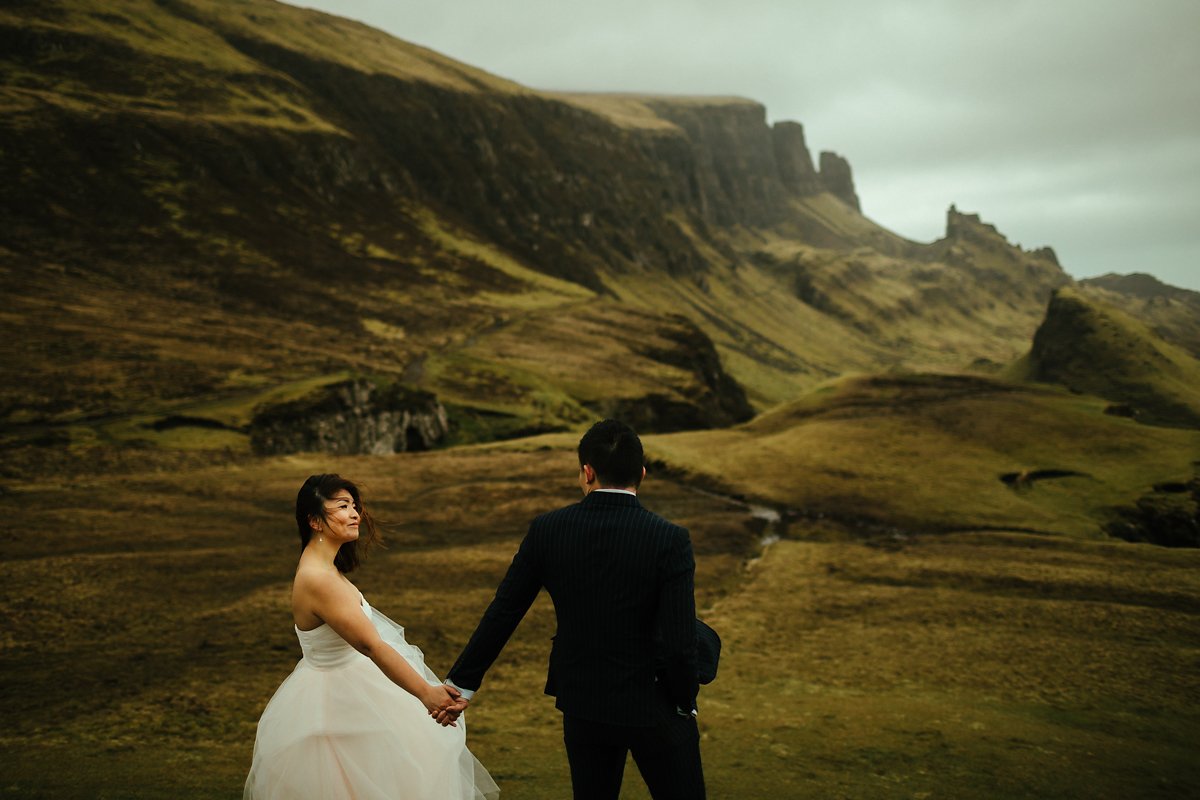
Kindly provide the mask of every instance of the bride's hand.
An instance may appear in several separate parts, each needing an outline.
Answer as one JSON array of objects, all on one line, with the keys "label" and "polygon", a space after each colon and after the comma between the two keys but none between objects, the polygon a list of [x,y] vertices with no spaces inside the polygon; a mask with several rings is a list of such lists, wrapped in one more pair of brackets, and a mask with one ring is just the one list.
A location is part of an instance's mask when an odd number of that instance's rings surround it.
[{"label": "bride's hand", "polygon": [[454,725],[454,722],[469,705],[469,701],[460,697],[454,704],[444,709],[432,713],[431,715],[440,725]]},{"label": "bride's hand", "polygon": [[443,726],[451,726],[456,727],[456,721],[469,702],[462,698],[459,692],[452,687],[444,685],[431,685],[423,701],[431,717]]}]

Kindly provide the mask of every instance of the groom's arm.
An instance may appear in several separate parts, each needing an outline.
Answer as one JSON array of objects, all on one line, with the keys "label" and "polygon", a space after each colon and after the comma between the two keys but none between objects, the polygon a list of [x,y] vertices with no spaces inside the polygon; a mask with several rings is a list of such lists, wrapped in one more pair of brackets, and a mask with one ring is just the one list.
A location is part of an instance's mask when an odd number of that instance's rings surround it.
[{"label": "groom's arm", "polygon": [[535,521],[524,539],[496,593],[467,644],[447,675],[447,681],[462,691],[465,698],[469,699],[481,684],[485,674],[497,657],[535,599],[542,585],[537,567]]},{"label": "groom's arm", "polygon": [[670,697],[677,707],[685,711],[692,711],[699,689],[697,676],[694,583],[695,564],[692,546],[686,530],[681,528],[679,536],[667,553],[663,564],[656,623],[656,627],[662,638],[664,662],[663,667],[665,687]]}]

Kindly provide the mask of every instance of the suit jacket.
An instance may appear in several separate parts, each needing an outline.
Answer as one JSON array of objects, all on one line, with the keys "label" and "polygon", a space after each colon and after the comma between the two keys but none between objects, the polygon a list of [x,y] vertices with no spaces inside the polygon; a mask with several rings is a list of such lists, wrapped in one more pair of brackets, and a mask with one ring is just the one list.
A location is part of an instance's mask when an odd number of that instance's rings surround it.
[{"label": "suit jacket", "polygon": [[598,722],[640,726],[655,725],[678,708],[692,709],[698,690],[695,647],[694,557],[687,530],[643,508],[635,495],[593,491],[578,503],[535,518],[482,620],[447,676],[457,687],[475,690],[543,586],[552,597],[557,619],[545,690],[563,713]]}]

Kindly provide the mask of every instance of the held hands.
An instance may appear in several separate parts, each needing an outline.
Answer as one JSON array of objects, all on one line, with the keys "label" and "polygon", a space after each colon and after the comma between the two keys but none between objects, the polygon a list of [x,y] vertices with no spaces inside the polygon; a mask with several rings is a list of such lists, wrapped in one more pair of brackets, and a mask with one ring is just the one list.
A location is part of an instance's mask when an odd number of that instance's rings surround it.
[{"label": "held hands", "polygon": [[460,692],[452,686],[444,685],[431,685],[425,703],[427,709],[432,719],[444,727],[448,726],[457,727],[456,721],[468,706],[469,701],[462,697]]}]

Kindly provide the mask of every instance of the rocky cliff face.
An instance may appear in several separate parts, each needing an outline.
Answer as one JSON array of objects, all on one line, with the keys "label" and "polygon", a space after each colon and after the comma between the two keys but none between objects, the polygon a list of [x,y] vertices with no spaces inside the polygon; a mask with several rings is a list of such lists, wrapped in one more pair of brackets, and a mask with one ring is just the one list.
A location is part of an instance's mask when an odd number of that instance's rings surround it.
[{"label": "rocky cliff face", "polygon": [[353,380],[326,386],[301,399],[264,408],[256,414],[250,426],[251,444],[256,453],[267,455],[300,452],[320,452],[338,454],[385,454],[429,449],[442,439],[448,431],[447,413],[433,395],[404,388],[396,384],[381,386],[368,380]]},{"label": "rocky cliff face", "polygon": [[691,190],[683,195],[684,206],[710,224],[767,227],[784,222],[794,215],[787,203],[787,198],[812,196],[827,191],[858,211],[860,206],[853,185],[849,162],[833,153],[821,153],[821,171],[815,170],[801,124],[785,120],[768,127],[765,107],[755,102],[731,99],[710,101],[648,98],[644,105],[682,131],[687,157],[672,164],[675,182],[686,184]]},{"label": "rocky cliff face", "polygon": [[823,187],[819,176],[814,168],[812,158],[806,143],[803,126],[797,122],[783,121],[776,123],[771,130],[776,165],[780,181],[788,192],[797,196],[807,196],[816,194],[822,191]]},{"label": "rocky cliff face", "polygon": [[[328,205],[359,197],[353,205],[384,211],[402,197],[435,207],[542,271],[600,290],[599,271],[653,268],[679,275],[701,271],[704,260],[670,218],[682,217],[701,233],[709,226],[771,226],[788,218],[787,197],[833,190],[843,200],[854,195],[845,163],[815,174],[799,125],[767,126],[765,107],[747,100],[698,104],[661,100],[647,104],[676,127],[672,131],[627,129],[561,100],[531,92],[487,96],[355,69],[233,31],[224,33],[227,43],[267,72],[252,79],[257,91],[277,93],[319,111],[322,126],[299,131],[278,125],[196,125],[186,118],[105,111],[84,121],[60,109],[43,109],[41,121],[61,115],[49,133],[66,160],[46,165],[56,180],[48,187],[29,186],[29,171],[4,172],[10,191],[0,198],[15,219],[42,228],[53,207],[94,209],[118,225],[97,225],[98,245],[143,211],[158,215],[144,183],[175,180],[214,195],[235,186],[248,203],[259,208],[278,207],[274,197],[253,197],[273,188],[291,186],[283,195]],[[126,51],[105,57],[106,76],[70,75],[97,90],[136,76],[140,54]],[[4,31],[0,25],[0,40],[18,38],[30,60],[48,59],[60,45],[60,35],[34,30]],[[48,149],[21,130],[0,131],[0,142],[22,162],[39,162]],[[28,210],[24,199],[41,194],[45,201]],[[123,176],[114,188],[107,176],[110,168]],[[106,162],[103,177],[93,170],[97,157]],[[85,37],[73,37],[73,47],[90,47]],[[100,202],[115,189],[117,204]]]},{"label": "rocky cliff face", "polygon": [[1105,532],[1114,537],[1134,542],[1147,542],[1168,547],[1200,547],[1200,479],[1194,479],[1186,483],[1162,484],[1154,486],[1154,491],[1144,495],[1132,505],[1110,509],[1111,519],[1104,527]]},{"label": "rocky cliff face", "polygon": [[696,105],[665,102],[649,102],[648,106],[678,127],[686,140],[691,162],[681,176],[697,188],[693,207],[707,220],[719,225],[732,225],[743,219],[753,219],[758,224],[768,221],[780,199],[780,186],[769,179],[775,170],[769,131],[765,123],[765,110],[755,104],[730,104]]}]

